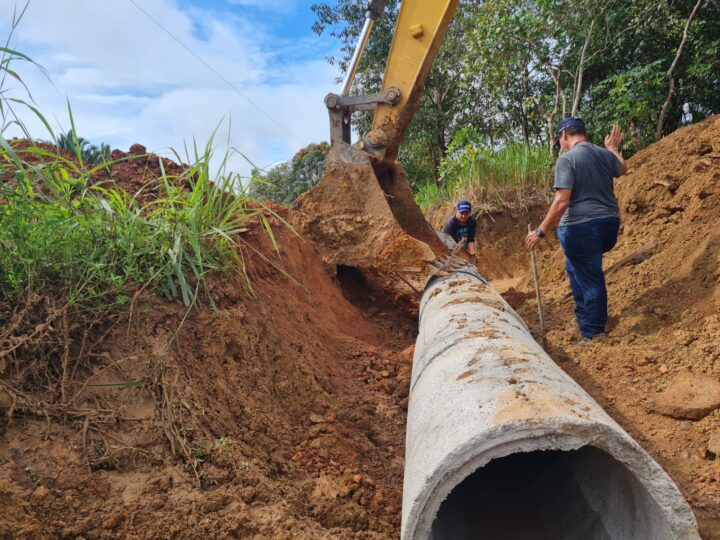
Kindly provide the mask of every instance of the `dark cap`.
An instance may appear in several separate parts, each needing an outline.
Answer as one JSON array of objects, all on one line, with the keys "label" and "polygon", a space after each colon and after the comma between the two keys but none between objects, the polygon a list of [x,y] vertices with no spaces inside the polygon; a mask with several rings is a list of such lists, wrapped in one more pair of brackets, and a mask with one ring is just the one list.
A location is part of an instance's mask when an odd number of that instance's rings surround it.
[{"label": "dark cap", "polygon": [[471,210],[471,204],[469,201],[465,200],[460,200],[457,204],[455,209],[459,212],[470,212]]},{"label": "dark cap", "polygon": [[569,117],[564,119],[558,124],[555,136],[559,137],[564,130],[571,129],[575,129],[579,131],[584,132],[586,128],[584,122],[580,119],[576,117]]}]

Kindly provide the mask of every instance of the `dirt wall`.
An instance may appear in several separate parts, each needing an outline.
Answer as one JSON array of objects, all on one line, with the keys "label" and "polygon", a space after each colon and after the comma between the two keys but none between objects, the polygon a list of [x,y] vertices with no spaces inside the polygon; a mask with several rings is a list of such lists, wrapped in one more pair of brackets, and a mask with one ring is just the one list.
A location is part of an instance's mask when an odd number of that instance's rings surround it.
[{"label": "dirt wall", "polygon": [[[276,253],[259,225],[245,239],[264,256],[246,252],[256,297],[247,297],[238,281],[216,281],[213,287],[216,309],[205,308],[188,312],[179,305],[154,299],[137,306],[132,320],[123,319],[91,353],[96,360],[92,371],[76,373],[77,408],[97,410],[88,422],[15,416],[6,424],[0,444],[0,489],[3,493],[0,517],[0,537],[29,538],[189,538],[208,537],[314,539],[361,538],[374,539],[398,537],[405,412],[410,365],[402,351],[414,341],[413,298],[385,299],[381,284],[354,281],[342,275],[343,283],[327,273],[314,248],[274,221],[280,252]],[[343,289],[364,311],[343,296]]]}]

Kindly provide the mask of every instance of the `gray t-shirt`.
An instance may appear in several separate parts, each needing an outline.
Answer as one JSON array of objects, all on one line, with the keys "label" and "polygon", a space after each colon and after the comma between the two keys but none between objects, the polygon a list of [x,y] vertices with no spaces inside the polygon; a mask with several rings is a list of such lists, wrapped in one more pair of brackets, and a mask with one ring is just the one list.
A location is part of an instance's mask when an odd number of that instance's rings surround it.
[{"label": "gray t-shirt", "polygon": [[559,226],[571,225],[585,222],[593,219],[609,217],[619,217],[619,210],[613,187],[613,178],[621,176],[622,172],[622,165],[615,155],[606,149],[588,142],[577,143],[570,151],[558,157],[555,168],[554,189],[572,189],[570,204],[560,221]]}]

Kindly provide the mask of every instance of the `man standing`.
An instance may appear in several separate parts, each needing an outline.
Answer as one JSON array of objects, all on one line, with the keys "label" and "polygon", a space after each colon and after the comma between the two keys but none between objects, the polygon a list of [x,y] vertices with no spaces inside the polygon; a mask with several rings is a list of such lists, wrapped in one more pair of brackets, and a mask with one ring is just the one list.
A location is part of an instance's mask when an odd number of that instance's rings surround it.
[{"label": "man standing", "polygon": [[563,153],[556,161],[554,187],[555,195],[547,215],[536,231],[527,235],[525,242],[530,251],[559,222],[557,234],[566,258],[566,267],[575,304],[575,314],[581,333],[580,343],[604,333],[607,320],[607,293],[602,266],[602,255],[616,245],[620,222],[618,204],[613,191],[613,178],[622,176],[626,171],[626,165],[620,150],[623,135],[618,125],[614,125],[610,133],[605,139],[605,149],[590,143],[587,139],[585,125],[579,118],[572,117],[561,120],[556,133],[556,141]]},{"label": "man standing", "polygon": [[470,202],[466,200],[461,200],[457,203],[455,214],[446,221],[444,228],[444,232],[453,238],[458,243],[465,241],[467,250],[473,255],[476,255],[475,237],[476,227],[476,219],[470,216],[471,208]]}]

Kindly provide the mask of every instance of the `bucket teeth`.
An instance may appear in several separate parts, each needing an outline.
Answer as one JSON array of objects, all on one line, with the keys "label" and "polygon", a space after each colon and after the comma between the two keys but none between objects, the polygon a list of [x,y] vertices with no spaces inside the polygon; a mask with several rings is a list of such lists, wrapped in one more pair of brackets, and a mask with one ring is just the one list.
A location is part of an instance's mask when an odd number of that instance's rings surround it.
[{"label": "bucket teeth", "polygon": [[431,275],[446,276],[451,274],[465,267],[472,266],[464,259],[456,255],[444,255],[427,264]]}]

